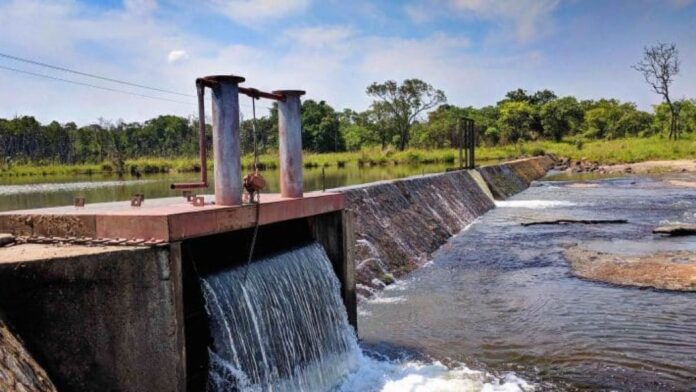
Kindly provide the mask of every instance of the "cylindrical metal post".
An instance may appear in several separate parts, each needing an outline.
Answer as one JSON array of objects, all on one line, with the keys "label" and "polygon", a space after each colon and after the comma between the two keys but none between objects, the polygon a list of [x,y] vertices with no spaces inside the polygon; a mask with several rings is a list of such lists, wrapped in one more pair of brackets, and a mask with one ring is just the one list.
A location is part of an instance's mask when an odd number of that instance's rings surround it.
[{"label": "cylindrical metal post", "polygon": [[228,75],[212,76],[204,78],[211,84],[212,96],[213,149],[214,157],[215,199],[216,205],[242,205],[241,151],[240,146],[239,101],[239,91],[238,84],[244,81],[243,77]]},{"label": "cylindrical metal post", "polygon": [[303,196],[303,173],[302,150],[301,123],[301,104],[300,97],[306,92],[297,90],[279,90],[272,93],[283,95],[286,100],[278,102],[279,136],[280,178],[280,186],[281,196],[295,198]]}]

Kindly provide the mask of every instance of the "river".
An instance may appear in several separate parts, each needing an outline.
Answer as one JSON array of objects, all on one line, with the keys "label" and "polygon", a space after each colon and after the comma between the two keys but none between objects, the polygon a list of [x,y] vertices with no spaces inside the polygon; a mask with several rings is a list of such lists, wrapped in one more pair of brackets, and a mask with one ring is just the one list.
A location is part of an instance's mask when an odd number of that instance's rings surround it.
[{"label": "river", "polygon": [[[675,249],[696,250],[693,237],[661,238],[653,236],[650,229],[661,223],[677,222],[696,223],[696,189],[671,185],[671,176],[606,179],[580,183],[543,181],[497,206],[438,250],[429,264],[388,288],[375,298],[363,302],[359,310],[359,332],[365,346],[398,347],[426,354],[441,361],[459,362],[500,374],[512,372],[540,386],[537,390],[696,390],[696,294],[613,286],[572,277],[562,253],[565,248],[577,244],[595,250],[633,254]],[[522,222],[559,219],[628,219],[630,223],[622,225],[547,225],[523,227]],[[684,174],[677,179],[696,184],[696,176]]]}]

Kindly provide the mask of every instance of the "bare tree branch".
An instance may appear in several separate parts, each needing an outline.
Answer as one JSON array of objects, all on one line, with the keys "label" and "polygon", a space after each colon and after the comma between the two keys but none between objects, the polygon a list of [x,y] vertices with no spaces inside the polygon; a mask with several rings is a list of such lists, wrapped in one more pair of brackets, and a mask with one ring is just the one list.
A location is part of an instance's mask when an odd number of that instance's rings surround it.
[{"label": "bare tree branch", "polygon": [[656,46],[648,47],[644,49],[643,59],[635,65],[632,68],[642,73],[645,80],[651,87],[655,93],[661,95],[670,108],[671,118],[669,138],[675,140],[678,136],[678,119],[679,111],[675,106],[670,96],[670,87],[675,77],[679,73],[680,67],[679,53],[675,44],[658,43]]}]

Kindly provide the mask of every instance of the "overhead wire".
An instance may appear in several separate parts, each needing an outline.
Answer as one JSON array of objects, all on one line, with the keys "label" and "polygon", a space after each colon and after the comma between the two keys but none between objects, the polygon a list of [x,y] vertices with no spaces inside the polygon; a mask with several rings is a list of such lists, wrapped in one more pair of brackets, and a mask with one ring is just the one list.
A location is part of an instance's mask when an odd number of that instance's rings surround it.
[{"label": "overhead wire", "polygon": [[103,86],[57,77],[38,73],[0,65],[0,69],[29,75],[68,83],[114,92],[146,98],[171,102],[180,104],[191,105],[191,103],[160,97],[137,93],[129,91],[122,90]]},{"label": "overhead wire", "polygon": [[178,92],[145,85],[121,80],[85,72],[65,67],[53,65],[47,63],[20,57],[0,52],[0,57],[2,57],[21,62],[23,62],[48,68],[61,71],[98,79],[130,86],[171,94],[190,97],[195,97],[195,95]]},{"label": "overhead wire", "polygon": [[[0,57],[56,70],[106,81],[163,93],[173,94],[186,97],[196,97],[193,95],[159,88],[121,80],[109,77],[81,71],[61,66],[54,65],[1,52]],[[149,95],[85,82],[34,72],[8,66],[0,65],[0,69],[53,80],[58,81],[114,92],[151,99],[160,100],[174,103],[190,105],[191,103],[176,100],[168,98]],[[241,106],[247,109],[254,110],[253,106],[239,102]],[[273,108],[265,106],[264,108],[270,111]]]}]

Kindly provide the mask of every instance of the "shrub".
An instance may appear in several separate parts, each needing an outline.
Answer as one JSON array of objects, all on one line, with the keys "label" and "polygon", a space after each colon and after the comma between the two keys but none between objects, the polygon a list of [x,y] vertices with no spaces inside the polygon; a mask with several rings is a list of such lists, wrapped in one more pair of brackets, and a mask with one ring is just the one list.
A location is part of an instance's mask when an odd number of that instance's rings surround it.
[{"label": "shrub", "polygon": [[541,156],[545,155],[545,151],[541,148],[539,147],[535,147],[537,148],[532,149],[531,154],[533,156]]}]

